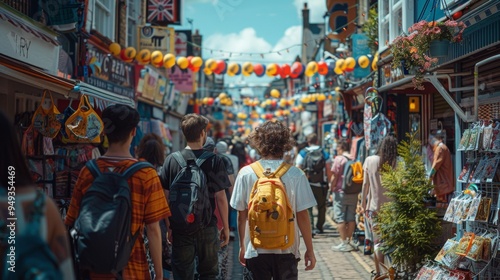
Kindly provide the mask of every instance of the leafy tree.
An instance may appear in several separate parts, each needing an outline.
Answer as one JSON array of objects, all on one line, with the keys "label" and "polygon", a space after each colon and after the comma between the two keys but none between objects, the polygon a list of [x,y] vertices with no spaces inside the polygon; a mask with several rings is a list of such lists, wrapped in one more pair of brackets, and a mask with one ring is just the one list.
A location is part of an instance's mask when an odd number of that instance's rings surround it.
[{"label": "leafy tree", "polygon": [[383,241],[382,252],[390,256],[395,267],[404,272],[407,276],[414,274],[429,258],[434,257],[437,251],[434,241],[440,233],[440,222],[434,209],[430,209],[425,206],[424,198],[428,196],[428,192],[433,188],[427,177],[421,154],[421,146],[414,133],[407,135],[408,139],[398,144],[398,154],[402,159],[393,170],[388,164],[384,165],[381,174],[382,185],[384,186],[391,201],[382,206],[378,218],[379,230]]},{"label": "leafy tree", "polygon": [[362,28],[363,32],[367,35],[368,39],[368,44],[373,53],[377,52],[378,50],[378,15],[377,8],[374,7],[369,10],[368,17],[367,21],[364,23]]}]

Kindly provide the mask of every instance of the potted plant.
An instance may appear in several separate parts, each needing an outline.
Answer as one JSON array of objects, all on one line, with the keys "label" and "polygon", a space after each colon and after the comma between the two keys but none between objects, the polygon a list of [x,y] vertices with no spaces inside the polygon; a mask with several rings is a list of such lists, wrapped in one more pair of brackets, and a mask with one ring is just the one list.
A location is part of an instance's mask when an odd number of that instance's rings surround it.
[{"label": "potted plant", "polygon": [[416,89],[423,90],[424,88],[422,84],[424,75],[428,71],[438,63],[438,56],[445,56],[450,42],[461,42],[466,25],[462,22],[458,22],[453,20],[448,20],[443,22],[431,21],[432,22],[422,21],[413,24],[408,30],[408,35],[404,34],[395,38],[390,47],[391,52],[393,56],[392,67],[395,68],[405,67],[409,72],[414,72],[413,84]]}]

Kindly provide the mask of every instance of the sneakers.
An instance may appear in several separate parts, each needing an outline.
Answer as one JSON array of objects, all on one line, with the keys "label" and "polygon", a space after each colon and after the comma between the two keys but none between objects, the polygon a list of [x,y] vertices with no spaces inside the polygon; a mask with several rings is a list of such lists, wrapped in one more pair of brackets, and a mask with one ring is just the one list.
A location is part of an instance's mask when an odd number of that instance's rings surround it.
[{"label": "sneakers", "polygon": [[341,243],[335,246],[332,246],[331,250],[338,252],[349,252],[354,250],[354,248],[347,242],[341,242]]}]

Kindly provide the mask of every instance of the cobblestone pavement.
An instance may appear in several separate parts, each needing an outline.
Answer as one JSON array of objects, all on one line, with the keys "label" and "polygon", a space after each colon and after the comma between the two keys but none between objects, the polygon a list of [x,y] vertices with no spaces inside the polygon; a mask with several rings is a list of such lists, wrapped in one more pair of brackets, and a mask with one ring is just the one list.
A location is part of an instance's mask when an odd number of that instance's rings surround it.
[{"label": "cobblestone pavement", "polygon": [[[363,246],[359,246],[360,251],[344,252],[335,252],[331,250],[331,246],[339,244],[340,242],[336,225],[327,214],[327,221],[324,229],[324,233],[316,235],[313,239],[315,254],[317,261],[315,269],[311,271],[305,271],[305,265],[303,259],[299,263],[299,279],[306,279],[310,280],[323,279],[352,279],[369,280],[371,275],[370,272],[373,268],[373,262],[371,257],[363,255]],[[230,279],[243,279],[243,269],[238,260],[238,243],[236,239],[230,243],[229,259],[232,263],[230,266]],[[302,257],[305,252],[305,247],[301,238],[301,243],[300,250]]]}]

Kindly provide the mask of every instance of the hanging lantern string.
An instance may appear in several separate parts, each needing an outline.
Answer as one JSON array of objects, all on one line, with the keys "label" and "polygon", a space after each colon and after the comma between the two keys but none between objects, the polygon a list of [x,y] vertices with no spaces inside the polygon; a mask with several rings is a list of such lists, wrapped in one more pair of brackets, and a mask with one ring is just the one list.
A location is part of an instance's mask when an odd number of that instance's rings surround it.
[{"label": "hanging lantern string", "polygon": [[[288,53],[291,49],[296,47],[307,46],[312,43],[319,44],[322,38],[318,38],[316,39],[311,39],[305,42],[301,43],[294,44],[284,48],[272,51],[264,52],[248,52],[232,51],[216,49],[211,48],[203,47],[188,40],[187,43],[196,48],[203,50],[208,51],[212,54],[214,53],[225,54],[232,58],[234,57],[249,56],[259,56],[264,59],[266,55],[268,56],[273,54],[282,55],[283,51]],[[350,21],[343,25],[335,28],[338,30],[344,29],[358,20],[358,17]],[[322,39],[330,39],[326,35]]]}]

